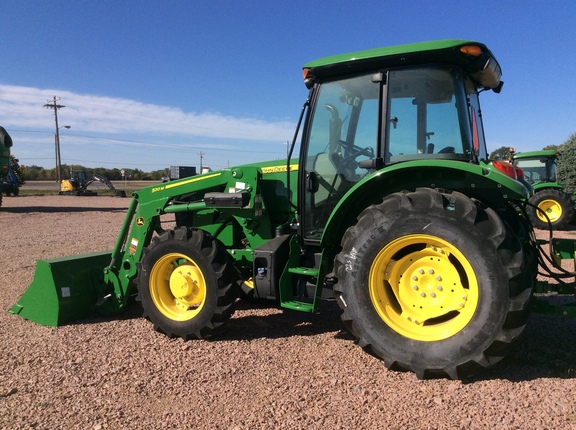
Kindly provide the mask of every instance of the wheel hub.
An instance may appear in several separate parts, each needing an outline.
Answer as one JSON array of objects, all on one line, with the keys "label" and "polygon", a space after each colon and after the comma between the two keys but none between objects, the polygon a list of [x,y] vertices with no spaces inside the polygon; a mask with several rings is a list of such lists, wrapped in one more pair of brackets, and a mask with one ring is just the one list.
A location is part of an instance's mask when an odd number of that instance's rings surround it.
[{"label": "wheel hub", "polygon": [[435,236],[416,234],[401,237],[385,245],[373,261],[369,275],[369,285],[370,295],[376,312],[389,327],[402,335],[416,340],[433,341],[446,338],[455,334],[468,324],[475,312],[478,302],[478,288],[476,275],[467,259],[455,246]]},{"label": "wheel hub", "polygon": [[[547,222],[549,221],[553,222],[557,221],[562,215],[562,208],[560,204],[556,201],[551,199],[547,199],[542,201],[538,206],[539,210],[536,211],[537,215],[542,221]],[[545,213],[548,219],[542,214],[540,211],[546,212]]]},{"label": "wheel hub", "polygon": [[447,260],[447,255],[443,248],[432,247],[421,252],[423,256],[415,260],[410,257],[406,263],[408,267],[399,280],[397,297],[403,310],[402,314],[407,321],[419,325],[432,318],[437,318],[453,310],[459,310],[465,307],[468,294],[461,286],[457,287],[459,276],[455,268]]},{"label": "wheel hub", "polygon": [[206,299],[206,281],[200,268],[186,255],[178,253],[168,253],[158,259],[152,268],[150,275],[149,288],[152,300],[157,309],[166,317],[175,321],[187,321],[195,317],[201,310]]},{"label": "wheel hub", "polygon": [[173,295],[177,300],[186,302],[190,305],[199,304],[204,298],[204,289],[200,284],[199,280],[202,279],[197,268],[191,265],[185,265],[177,267],[171,274],[169,282],[170,290]]}]

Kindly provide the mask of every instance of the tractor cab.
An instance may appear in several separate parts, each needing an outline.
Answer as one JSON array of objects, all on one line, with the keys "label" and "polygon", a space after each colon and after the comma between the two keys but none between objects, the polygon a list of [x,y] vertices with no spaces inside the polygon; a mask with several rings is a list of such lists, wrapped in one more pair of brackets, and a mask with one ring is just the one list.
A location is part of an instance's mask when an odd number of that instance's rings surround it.
[{"label": "tractor cab", "polygon": [[0,179],[8,175],[10,162],[10,149],[13,145],[12,138],[4,128],[0,126]]},{"label": "tractor cab", "polygon": [[[313,242],[321,239],[327,220],[345,194],[363,179],[379,170],[399,163],[438,160],[447,160],[478,164],[478,160],[487,158],[487,154],[478,99],[478,89],[485,87],[500,91],[500,68],[490,52],[476,45],[446,48],[435,45],[417,46],[418,57],[429,56],[429,63],[415,65],[405,57],[390,57],[390,50],[384,49],[379,52],[363,51],[340,59],[331,57],[304,65],[305,81],[311,89],[311,112],[304,131],[301,160],[304,165],[300,170],[300,187],[303,233],[305,241]],[[364,62],[362,69],[371,71],[354,75],[349,71]],[[481,61],[483,68],[471,75],[470,70]],[[377,59],[387,55],[386,68]]]},{"label": "tractor cab", "polygon": [[532,186],[544,183],[555,183],[557,180],[556,176],[557,164],[557,160],[560,154],[557,150],[548,150],[534,151],[522,153],[516,153],[514,148],[510,148],[510,155],[513,164],[522,169],[525,178]]}]

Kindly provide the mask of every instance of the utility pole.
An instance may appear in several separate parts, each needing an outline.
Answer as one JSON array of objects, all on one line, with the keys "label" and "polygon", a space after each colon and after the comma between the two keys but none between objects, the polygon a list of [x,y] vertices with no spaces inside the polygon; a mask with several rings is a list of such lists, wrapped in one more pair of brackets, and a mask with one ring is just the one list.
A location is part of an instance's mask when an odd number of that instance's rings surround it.
[{"label": "utility pole", "polygon": [[65,107],[64,105],[56,104],[61,98],[54,96],[51,104],[49,99],[48,103],[43,106],[54,110],[56,128],[55,139],[55,146],[56,168],[56,182],[59,183],[61,182],[61,167],[60,144],[59,133],[58,118],[58,114],[57,116],[58,109]]},{"label": "utility pole", "polygon": [[200,157],[200,170],[199,174],[202,174],[203,172],[203,156],[206,155],[202,152],[199,152],[198,154]]}]

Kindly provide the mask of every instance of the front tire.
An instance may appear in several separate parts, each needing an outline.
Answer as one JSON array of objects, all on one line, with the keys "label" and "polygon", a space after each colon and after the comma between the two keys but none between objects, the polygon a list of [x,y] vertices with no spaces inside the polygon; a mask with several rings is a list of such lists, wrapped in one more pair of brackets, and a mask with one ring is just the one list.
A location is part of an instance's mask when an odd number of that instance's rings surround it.
[{"label": "front tire", "polygon": [[396,193],[386,197],[381,204],[369,207],[360,214],[357,224],[348,229],[342,240],[342,250],[335,260],[338,281],[334,288],[337,301],[342,309],[342,320],[364,349],[382,359],[389,369],[415,372],[418,378],[446,377],[459,379],[470,377],[501,360],[523,331],[528,315],[528,307],[533,283],[532,272],[526,269],[526,259],[521,244],[494,211],[457,192],[441,192],[430,189],[418,189],[414,192]]},{"label": "front tire", "polygon": [[539,229],[549,229],[548,219],[552,227],[557,230],[566,229],[572,220],[574,215],[574,208],[572,200],[568,194],[558,189],[544,189],[536,192],[530,199],[529,202],[536,207],[529,206],[527,208],[529,216],[534,226]]},{"label": "front tire", "polygon": [[143,316],[153,322],[155,330],[163,333],[170,337],[180,337],[186,340],[193,338],[206,338],[231,317],[235,298],[233,283],[232,267],[228,253],[214,238],[200,230],[190,230],[185,227],[181,227],[174,230],[169,230],[158,236],[154,237],[150,244],[144,251],[137,280],[138,298],[143,308]]}]

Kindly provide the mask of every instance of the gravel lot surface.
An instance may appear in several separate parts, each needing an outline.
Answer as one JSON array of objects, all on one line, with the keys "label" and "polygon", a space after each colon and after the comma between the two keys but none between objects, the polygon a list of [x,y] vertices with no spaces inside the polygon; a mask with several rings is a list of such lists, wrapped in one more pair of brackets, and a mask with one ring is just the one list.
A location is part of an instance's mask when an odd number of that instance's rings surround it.
[{"label": "gravel lot surface", "polygon": [[0,315],[0,429],[338,429],[576,429],[576,321],[552,316],[532,315],[516,353],[481,377],[466,382],[442,380],[418,381],[413,374],[388,371],[379,360],[363,352],[343,329],[335,302],[324,303],[318,316],[279,310],[272,305],[240,306],[227,326],[214,339],[186,342],[155,333],[136,305],[116,317],[94,317],[57,328],[45,327],[6,313],[32,281],[36,260],[112,249],[130,199],[109,197],[29,196],[5,198],[0,213],[1,226]]}]

